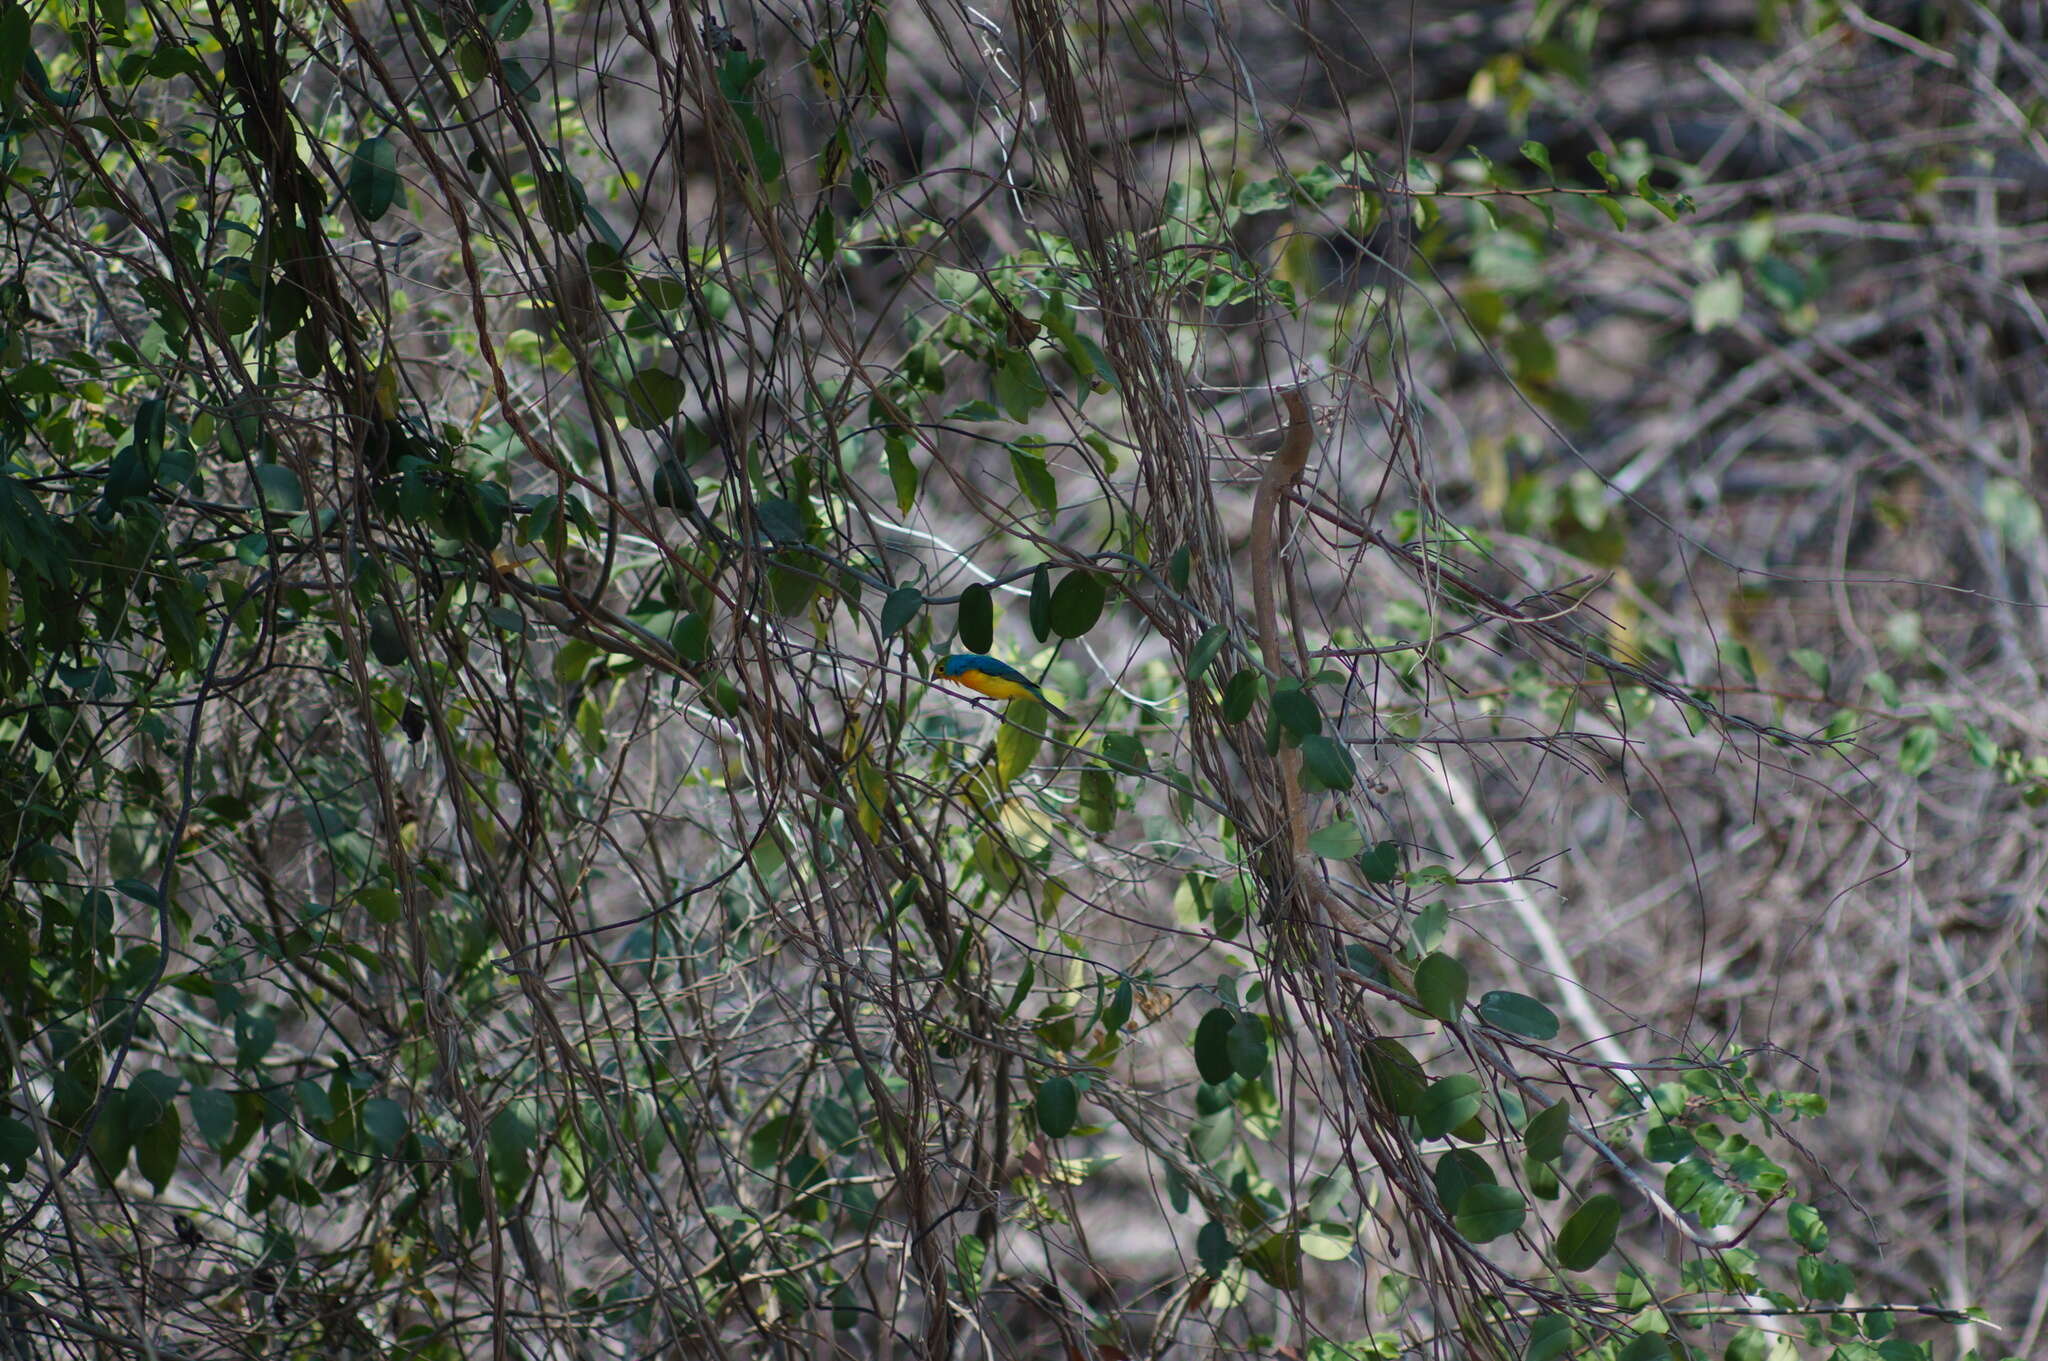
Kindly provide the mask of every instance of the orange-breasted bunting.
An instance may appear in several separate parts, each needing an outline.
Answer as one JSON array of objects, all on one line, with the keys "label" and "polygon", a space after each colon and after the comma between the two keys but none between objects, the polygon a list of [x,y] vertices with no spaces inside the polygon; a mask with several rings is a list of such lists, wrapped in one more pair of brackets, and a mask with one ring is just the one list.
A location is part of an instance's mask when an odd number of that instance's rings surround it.
[{"label": "orange-breasted bunting", "polygon": [[1072,722],[1071,716],[1046,698],[1040,686],[1006,663],[984,654],[960,653],[941,658],[936,665],[933,677],[956,683],[983,695],[1000,700],[1013,700],[1021,697],[1033,699],[1054,716]]}]

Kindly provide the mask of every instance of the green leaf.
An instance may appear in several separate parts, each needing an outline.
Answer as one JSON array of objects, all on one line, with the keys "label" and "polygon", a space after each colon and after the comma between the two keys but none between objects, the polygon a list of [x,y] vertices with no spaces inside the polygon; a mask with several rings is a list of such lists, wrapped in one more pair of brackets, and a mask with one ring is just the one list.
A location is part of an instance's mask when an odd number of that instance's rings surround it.
[{"label": "green leaf", "polygon": [[1028,619],[1031,630],[1036,640],[1043,643],[1050,637],[1052,630],[1052,589],[1050,571],[1046,565],[1041,563],[1034,570],[1031,576]]},{"label": "green leaf", "polygon": [[701,663],[708,657],[710,648],[710,621],[704,614],[693,611],[679,617],[669,639],[679,658],[688,663]]},{"label": "green leaf", "polygon": [[1074,639],[1086,635],[1100,619],[1106,600],[1106,591],[1100,575],[1088,569],[1077,569],[1064,576],[1053,591],[1050,603],[1050,622],[1052,631],[1063,638]]},{"label": "green leaf", "polygon": [[182,1146],[182,1122],[175,1107],[168,1107],[158,1121],[146,1129],[130,1131],[133,1140],[137,1167],[159,1195],[164,1192],[175,1175]]},{"label": "green leaf", "polygon": [[1645,1135],[1644,1154],[1651,1162],[1666,1163],[1676,1162],[1693,1155],[1699,1146],[1691,1133],[1685,1127],[1667,1124],[1653,1127]]},{"label": "green leaf", "polygon": [[1555,1164],[1535,1161],[1525,1155],[1522,1160],[1523,1181],[1531,1195],[1546,1201],[1556,1201],[1561,1189],[1558,1173]]},{"label": "green leaf", "polygon": [[993,609],[991,592],[985,584],[976,583],[967,587],[962,593],[958,602],[956,629],[961,644],[966,651],[986,654],[993,646]]},{"label": "green leaf", "polygon": [[1078,801],[1084,827],[1097,834],[1108,833],[1115,825],[1118,811],[1113,778],[1109,771],[1099,766],[1093,766],[1081,772]]},{"label": "green leaf", "polygon": [[1229,640],[1229,630],[1222,626],[1215,626],[1204,632],[1190,651],[1187,666],[1187,676],[1190,682],[1198,681]]},{"label": "green leaf", "polygon": [[520,1099],[506,1103],[492,1118],[487,1128],[487,1149],[494,1174],[502,1181],[523,1181],[528,1164],[528,1158],[535,1146],[536,1130],[528,1101]]},{"label": "green leaf", "polygon": [[124,896],[153,909],[160,909],[163,905],[163,901],[155,885],[142,880],[130,878],[122,878],[114,881],[113,887]]},{"label": "green leaf", "polygon": [[195,1087],[185,1094],[195,1125],[206,1144],[217,1151],[225,1148],[234,1130],[236,1119],[236,1106],[232,1096],[212,1089]]},{"label": "green leaf", "polygon": [[[559,235],[569,235],[576,232],[583,224],[587,199],[581,184],[574,176],[552,170],[542,170],[536,178],[536,194],[542,218],[552,231]],[[516,58],[505,61],[508,82],[514,82],[525,73],[522,66],[515,75]]]},{"label": "green leaf", "polygon": [[1840,1303],[1856,1286],[1856,1279],[1846,1265],[1825,1257],[1814,1255],[1803,1255],[1796,1261],[1795,1272],[1802,1291],[1811,1300],[1830,1303]]},{"label": "green leaf", "polygon": [[894,634],[907,625],[923,607],[924,597],[916,587],[904,586],[893,590],[886,599],[880,613],[880,628],[884,635]]},{"label": "green leaf", "polygon": [[1613,1195],[1602,1193],[1590,1198],[1569,1217],[1559,1232],[1556,1249],[1559,1263],[1564,1269],[1576,1272],[1586,1271],[1597,1265],[1613,1246],[1621,1218],[1621,1203]]},{"label": "green leaf", "polygon": [[1351,821],[1339,821],[1325,826],[1310,834],[1307,840],[1308,849],[1319,857],[1341,860],[1348,860],[1361,854],[1365,846],[1363,833]]},{"label": "green leaf", "polygon": [[1795,1201],[1787,1206],[1787,1226],[1792,1239],[1805,1251],[1817,1253],[1826,1250],[1830,1240],[1829,1230],[1819,1214],[1811,1205]]},{"label": "green leaf", "polygon": [[1369,883],[1392,883],[1400,876],[1400,843],[1390,840],[1375,843],[1360,859],[1360,869]]},{"label": "green leaf", "polygon": [[1243,1254],[1244,1263],[1268,1283],[1281,1290],[1292,1291],[1299,1289],[1302,1280],[1301,1251],[1298,1235],[1290,1232],[1273,1234]]},{"label": "green leaf", "polygon": [[365,1101],[362,1112],[362,1125],[381,1152],[387,1155],[396,1154],[407,1134],[408,1122],[404,1108],[396,1101],[386,1097],[372,1097]]},{"label": "green leaf", "polygon": [[[38,1145],[34,1132],[30,1126],[10,1116],[0,1115],[0,1182],[11,1182],[19,1180],[26,1175],[28,1159],[37,1153]],[[0,34],[5,32],[4,23],[0,23]]]},{"label": "green leaf", "polygon": [[902,431],[892,430],[885,435],[886,462],[899,511],[907,514],[916,502],[920,484],[920,475],[911,457],[909,439]]},{"label": "green leaf", "polygon": [[275,464],[260,464],[253,471],[265,509],[279,513],[295,513],[305,510],[299,478],[289,468]]},{"label": "green leaf", "polygon": [[132,1134],[154,1126],[172,1107],[172,1103],[184,1084],[176,1075],[160,1070],[151,1069],[136,1073],[125,1092],[125,1124]]},{"label": "green leaf", "polygon": [[1226,1041],[1231,1067],[1240,1076],[1249,1080],[1261,1076],[1269,1065],[1269,1051],[1266,1027],[1262,1019],[1250,1013],[1238,1015],[1231,1027]]},{"label": "green leaf", "polygon": [[1236,673],[1224,687],[1221,706],[1223,717],[1229,723],[1239,723],[1249,716],[1255,706],[1261,688],[1259,674],[1254,670],[1247,668]]},{"label": "green leaf", "polygon": [[969,1232],[956,1240],[954,1252],[957,1287],[965,1298],[971,1301],[980,1293],[982,1272],[987,1259],[988,1243],[983,1239]]},{"label": "green leaf", "polygon": [[373,608],[369,615],[368,639],[371,652],[377,661],[386,666],[396,667],[405,664],[410,655],[403,635],[391,613],[383,608]]},{"label": "green leaf", "polygon": [[1541,1163],[1552,1163],[1562,1156],[1566,1137],[1569,1131],[1570,1105],[1565,1101],[1557,1101],[1531,1117],[1524,1131],[1524,1145],[1529,1157]]},{"label": "green leaf", "polygon": [[1497,990],[1483,994],[1478,1006],[1479,1015],[1484,1022],[1507,1032],[1537,1040],[1548,1040],[1555,1037],[1561,1027],[1558,1018],[1550,1009],[1539,1001],[1517,993]]},{"label": "green leaf", "polygon": [[1356,1245],[1355,1233],[1348,1224],[1324,1222],[1307,1225],[1299,1232],[1299,1247],[1305,1255],[1323,1261],[1342,1261],[1351,1257]]},{"label": "green leaf", "polygon": [[655,505],[688,514],[694,513],[697,507],[696,488],[683,458],[672,455],[660,459],[650,479],[650,498]]},{"label": "green leaf", "polygon": [[0,113],[13,108],[16,88],[27,59],[32,54],[31,39],[32,20],[26,8],[17,0],[8,0],[0,6]]},{"label": "green leaf", "polygon": [[1033,704],[1018,706],[1013,712],[1013,721],[1004,724],[998,732],[995,741],[995,751],[998,785],[1006,787],[1028,769],[1042,747],[1042,729],[1047,717],[1041,705]]},{"label": "green leaf", "polygon": [[1321,732],[1320,711],[1311,695],[1294,685],[1276,689],[1272,699],[1273,710],[1280,723],[1298,737],[1305,738]]},{"label": "green leaf", "polygon": [[1658,1331],[1646,1331],[1636,1335],[1633,1341],[1614,1356],[1616,1361],[1670,1361],[1683,1354],[1675,1351],[1668,1334]]},{"label": "green leaf", "polygon": [[1316,735],[1302,739],[1301,750],[1305,771],[1313,775],[1323,788],[1338,791],[1351,789],[1355,778],[1352,758],[1347,748],[1328,737]]},{"label": "green leaf", "polygon": [[346,194],[354,210],[367,221],[376,222],[388,211],[396,198],[401,183],[396,172],[397,152],[396,144],[384,136],[373,136],[359,143],[352,156],[347,181]]},{"label": "green leaf", "polygon": [[1035,1116],[1040,1130],[1050,1138],[1061,1138],[1069,1134],[1076,1124],[1078,1105],[1078,1091],[1073,1080],[1065,1076],[1055,1076],[1039,1084],[1034,1101]]},{"label": "green leaf", "polygon": [[1741,317],[1743,297],[1740,275],[1732,274],[1719,275],[1696,288],[1692,297],[1691,310],[1692,324],[1695,331],[1704,334],[1732,324]]},{"label": "green leaf", "polygon": [[1100,1022],[1106,1035],[1116,1035],[1128,1023],[1134,1002],[1134,991],[1130,978],[1119,978],[1110,1001],[1103,1007]]},{"label": "green leaf", "polygon": [[765,497],[758,500],[755,507],[756,517],[760,529],[770,540],[780,543],[802,542],[805,536],[803,514],[794,501],[779,497]]},{"label": "green leaf", "polygon": [[1430,1084],[1419,1096],[1414,1114],[1419,1135],[1425,1139],[1439,1138],[1470,1121],[1480,1110],[1482,1085],[1474,1074],[1459,1073],[1450,1075]]},{"label": "green leaf", "polygon": [[1028,420],[1035,408],[1046,400],[1047,392],[1044,382],[1027,351],[1011,349],[994,375],[996,397],[1012,420],[1019,422]]},{"label": "green leaf", "polygon": [[1933,726],[1917,725],[1906,732],[1901,740],[1898,761],[1900,772],[1910,778],[1924,774],[1934,765],[1939,749],[1939,733]]},{"label": "green leaf", "polygon": [[1042,454],[1012,444],[1010,451],[1012,467],[1020,486],[1035,506],[1048,516],[1058,513],[1059,503],[1056,482]]},{"label": "green leaf", "polygon": [[1483,1156],[1469,1149],[1451,1149],[1442,1154],[1437,1161],[1432,1178],[1440,1204],[1448,1211],[1454,1211],[1467,1191],[1475,1186],[1496,1184],[1498,1179],[1491,1166]]},{"label": "green leaf", "polygon": [[1199,1232],[1197,1238],[1197,1259],[1209,1277],[1221,1277],[1231,1263],[1233,1256],[1227,1228],[1223,1223],[1211,1219]]},{"label": "green leaf", "polygon": [[1569,1319],[1562,1315],[1547,1314],[1538,1317],[1531,1323],[1528,1340],[1523,1353],[1523,1361],[1552,1361],[1564,1355],[1575,1345],[1576,1339]]},{"label": "green leaf", "polygon": [[1547,176],[1554,178],[1554,172],[1547,147],[1542,143],[1532,140],[1525,140],[1520,147],[1520,153]]},{"label": "green leaf", "polygon": [[302,1078],[294,1086],[294,1093],[300,1108],[310,1123],[316,1126],[324,1124],[334,1119],[334,1111],[331,1099],[326,1089],[314,1078]]},{"label": "green leaf", "polygon": [[1422,1109],[1425,1092],[1423,1071],[1414,1057],[1398,1040],[1384,1037],[1372,1042],[1365,1054],[1368,1081],[1376,1096],[1396,1114],[1413,1117]]},{"label": "green leaf", "polygon": [[1519,1230],[1526,1218],[1527,1204],[1521,1193],[1511,1186],[1480,1184],[1467,1189],[1455,1208],[1454,1223],[1461,1236],[1474,1243],[1488,1242]]},{"label": "green leaf", "polygon": [[1415,970],[1414,983],[1417,997],[1424,1011],[1442,1022],[1453,1023],[1459,1019],[1468,994],[1469,982],[1467,972],[1460,962],[1448,954],[1434,952],[1423,959]]},{"label": "green leaf", "polygon": [[829,1097],[817,1101],[812,1108],[812,1127],[833,1152],[843,1151],[856,1145],[862,1137],[861,1128],[857,1117],[847,1106]]},{"label": "green leaf", "polygon": [[686,385],[676,376],[658,368],[648,367],[637,371],[625,386],[625,413],[635,429],[650,430],[661,428],[677,415],[688,393]]},{"label": "green leaf", "polygon": [[1219,1084],[1230,1078],[1236,1070],[1230,1046],[1230,1038],[1236,1019],[1228,1008],[1219,1006],[1207,1011],[1198,1024],[1193,1041],[1193,1045],[1198,1071],[1205,1082]]}]

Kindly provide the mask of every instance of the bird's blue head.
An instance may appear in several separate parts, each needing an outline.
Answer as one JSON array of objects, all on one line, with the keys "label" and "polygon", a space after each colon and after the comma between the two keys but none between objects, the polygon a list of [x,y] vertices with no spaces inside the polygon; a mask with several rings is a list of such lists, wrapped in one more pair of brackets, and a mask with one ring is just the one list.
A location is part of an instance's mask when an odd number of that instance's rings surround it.
[{"label": "bird's blue head", "polygon": [[979,654],[959,653],[942,658],[937,665],[936,674],[948,678],[956,678],[970,671],[980,670],[993,671],[993,658]]}]

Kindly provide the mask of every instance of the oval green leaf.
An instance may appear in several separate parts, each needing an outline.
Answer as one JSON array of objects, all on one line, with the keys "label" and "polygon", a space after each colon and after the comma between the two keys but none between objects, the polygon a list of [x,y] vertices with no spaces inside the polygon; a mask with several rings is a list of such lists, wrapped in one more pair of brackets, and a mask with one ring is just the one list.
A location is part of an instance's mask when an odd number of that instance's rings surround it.
[{"label": "oval green leaf", "polygon": [[1339,821],[1319,829],[1308,837],[1307,844],[1310,851],[1323,858],[1346,860],[1359,855],[1365,846],[1363,834],[1353,822]]},{"label": "oval green leaf", "polygon": [[956,626],[960,643],[968,652],[987,653],[993,645],[993,608],[990,590],[986,585],[978,583],[969,586],[963,591],[959,600]]},{"label": "oval green leaf", "polygon": [[651,430],[663,426],[677,414],[688,392],[680,378],[661,369],[650,367],[639,370],[627,384],[625,408],[628,420],[636,429]]},{"label": "oval green leaf", "polygon": [[1559,1101],[1545,1108],[1530,1118],[1524,1133],[1525,1148],[1530,1158],[1542,1163],[1554,1162],[1562,1155],[1569,1126],[1570,1107],[1566,1101]]},{"label": "oval green leaf", "polygon": [[1361,871],[1370,883],[1390,883],[1400,876],[1400,843],[1389,840],[1376,843],[1363,857],[1360,865]]},{"label": "oval green leaf", "polygon": [[1469,1149],[1452,1149],[1441,1155],[1434,1168],[1433,1180],[1440,1204],[1448,1211],[1455,1211],[1466,1191],[1475,1186],[1497,1184],[1498,1179],[1491,1166],[1483,1156]]},{"label": "oval green leaf", "polygon": [[137,1167],[159,1195],[164,1192],[175,1175],[179,1161],[182,1141],[182,1123],[176,1109],[172,1107],[165,1110],[161,1118],[147,1129],[134,1133],[134,1150]]},{"label": "oval green leaf", "polygon": [[1496,990],[1487,992],[1480,1001],[1478,1010],[1482,1020],[1498,1029],[1536,1040],[1548,1040],[1555,1037],[1559,1030],[1559,1020],[1548,1007],[1535,999],[1517,993]]},{"label": "oval green leaf", "polygon": [[1297,687],[1277,689],[1272,700],[1275,715],[1283,726],[1300,738],[1310,737],[1321,731],[1320,712],[1312,696]]},{"label": "oval green leaf", "polygon": [[394,617],[382,608],[370,611],[369,643],[372,654],[383,665],[396,667],[404,664],[409,659],[409,653],[402,633]]},{"label": "oval green leaf", "polygon": [[1337,1223],[1316,1223],[1303,1228],[1299,1235],[1299,1245],[1305,1255],[1323,1261],[1341,1261],[1350,1257],[1355,1246],[1355,1233],[1348,1225]]},{"label": "oval green leaf", "polygon": [[1303,738],[1301,748],[1305,771],[1313,775],[1323,789],[1336,790],[1349,790],[1354,782],[1353,763],[1349,751],[1341,744],[1325,736],[1316,735]]},{"label": "oval green leaf", "polygon": [[1269,1284],[1283,1291],[1298,1290],[1302,1282],[1302,1252],[1299,1236],[1292,1232],[1273,1234],[1243,1254],[1244,1263]]},{"label": "oval green leaf", "polygon": [[1454,1223],[1461,1236],[1474,1243],[1489,1242],[1519,1230],[1526,1217],[1527,1205],[1523,1195],[1513,1187],[1494,1184],[1479,1184],[1468,1188],[1457,1204]]},{"label": "oval green leaf", "polygon": [[1207,1274],[1212,1277],[1221,1277],[1233,1258],[1227,1227],[1219,1221],[1211,1220],[1198,1233],[1196,1246],[1198,1260]]},{"label": "oval green leaf", "polygon": [[1204,632],[1190,651],[1187,674],[1191,682],[1199,679],[1214,660],[1228,641],[1228,629],[1217,625]]},{"label": "oval green leaf", "polygon": [[1367,1077],[1374,1094],[1391,1110],[1402,1116],[1417,1116],[1422,1109],[1425,1092],[1422,1069],[1412,1054],[1397,1039],[1381,1038],[1372,1042],[1365,1054]]},{"label": "oval green leaf", "polygon": [[1227,1043],[1232,1068],[1238,1075],[1253,1080],[1263,1074],[1269,1063],[1269,1051],[1265,1024],[1258,1016],[1247,1013],[1236,1018],[1228,1034]]},{"label": "oval green leaf", "polygon": [[904,586],[896,589],[885,599],[880,615],[880,629],[885,636],[899,631],[913,619],[924,604],[924,596],[916,587]]},{"label": "oval green leaf", "polygon": [[1447,1076],[1429,1085],[1416,1101],[1414,1115],[1420,1137],[1427,1139],[1439,1138],[1463,1125],[1477,1115],[1481,1101],[1481,1083],[1474,1074],[1459,1073]]},{"label": "oval green leaf", "polygon": [[1052,588],[1049,568],[1043,563],[1034,569],[1031,577],[1029,601],[1029,625],[1036,640],[1042,643],[1050,637],[1052,630]]},{"label": "oval green leaf", "polygon": [[372,1097],[365,1101],[362,1113],[362,1125],[381,1152],[387,1155],[396,1153],[406,1136],[408,1120],[405,1110],[397,1101],[386,1097]]},{"label": "oval green leaf", "polygon": [[1082,637],[1092,629],[1100,618],[1106,599],[1106,591],[1099,574],[1086,569],[1078,569],[1067,574],[1053,590],[1050,603],[1050,630],[1063,638],[1072,639]]},{"label": "oval green leaf", "polygon": [[1260,690],[1258,673],[1250,669],[1243,669],[1234,674],[1224,688],[1222,700],[1222,712],[1226,721],[1234,724],[1241,722],[1249,716],[1256,702]]},{"label": "oval green leaf", "polygon": [[1198,1071],[1205,1082],[1217,1084],[1228,1080],[1236,1070],[1230,1047],[1230,1037],[1236,1020],[1228,1008],[1217,1006],[1207,1012],[1198,1024],[1193,1043]]},{"label": "oval green leaf", "polygon": [[1073,1081],[1064,1075],[1046,1079],[1037,1089],[1034,1104],[1037,1123],[1042,1132],[1052,1138],[1062,1138],[1071,1132],[1076,1123],[1078,1107],[1078,1091]]},{"label": "oval green leaf", "polygon": [[1418,1000],[1425,1012],[1442,1022],[1452,1023],[1458,1020],[1467,997],[1469,980],[1466,970],[1455,958],[1439,951],[1426,956],[1417,967],[1414,976],[1414,985]]},{"label": "oval green leaf", "polygon": [[383,136],[373,136],[360,143],[352,154],[346,189],[351,206],[367,221],[376,222],[387,212],[395,200],[400,185],[396,170],[396,145]]},{"label": "oval green leaf", "polygon": [[1556,1249],[1559,1263],[1566,1271],[1583,1272],[1595,1267],[1613,1246],[1621,1217],[1621,1204],[1614,1195],[1602,1193],[1592,1197],[1569,1217],[1559,1232]]},{"label": "oval green leaf", "polygon": [[1528,1341],[1523,1354],[1523,1361],[1553,1361],[1570,1350],[1576,1341],[1569,1319],[1562,1315],[1548,1314],[1536,1318],[1531,1324]]}]

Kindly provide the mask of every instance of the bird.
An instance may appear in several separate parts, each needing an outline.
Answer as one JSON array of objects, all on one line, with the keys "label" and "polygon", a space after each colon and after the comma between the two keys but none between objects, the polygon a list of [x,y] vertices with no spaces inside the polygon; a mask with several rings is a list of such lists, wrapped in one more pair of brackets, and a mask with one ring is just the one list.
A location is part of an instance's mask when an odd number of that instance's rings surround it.
[{"label": "bird", "polygon": [[935,678],[954,682],[983,695],[1000,700],[1031,698],[1057,718],[1073,722],[1072,716],[1046,698],[1040,686],[1006,663],[984,654],[956,653],[943,657],[937,662],[933,674]]}]

